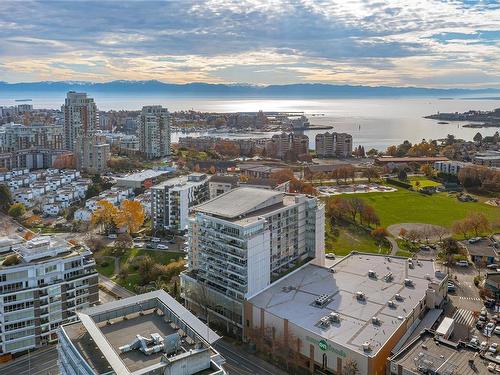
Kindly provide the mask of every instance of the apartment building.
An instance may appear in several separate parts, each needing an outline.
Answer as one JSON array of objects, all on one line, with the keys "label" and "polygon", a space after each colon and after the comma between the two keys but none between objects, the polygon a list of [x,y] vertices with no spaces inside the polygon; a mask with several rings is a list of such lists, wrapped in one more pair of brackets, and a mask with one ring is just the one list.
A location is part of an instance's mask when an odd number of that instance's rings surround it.
[{"label": "apartment building", "polygon": [[63,149],[63,127],[60,125],[33,125],[27,126],[20,124],[10,123],[0,127],[0,153],[13,152],[34,148],[57,150]]},{"label": "apartment building", "polygon": [[78,93],[71,91],[66,95],[65,104],[60,108],[64,115],[64,148],[68,150],[75,150],[76,139],[80,136],[90,134],[98,128],[98,113],[96,105],[93,98],[87,97],[87,93]]},{"label": "apartment building", "polygon": [[471,165],[470,163],[461,162],[457,161],[438,161],[433,164],[433,168],[438,172],[443,173],[455,175],[458,175],[460,169]]},{"label": "apartment building", "polygon": [[284,159],[289,157],[292,155],[298,158],[303,158],[309,154],[309,138],[305,135],[298,134],[292,133],[280,133],[282,134],[273,135],[271,139],[266,143],[266,151],[268,156]]},{"label": "apartment building", "polygon": [[111,147],[106,141],[106,137],[99,134],[88,134],[86,135],[80,135],[76,138],[75,151],[76,168],[90,173],[102,173],[109,169],[107,165],[111,155]]},{"label": "apartment building", "polygon": [[98,277],[91,251],[80,245],[74,246],[58,237],[42,236],[28,241],[17,239],[3,238],[0,243],[5,244],[9,242],[8,246],[0,246],[2,258],[0,265],[0,320],[2,328],[0,335],[0,355],[7,359],[16,353],[43,346],[57,339],[57,330],[59,326],[76,318],[75,312],[79,309],[91,306],[98,302]]},{"label": "apartment building", "polygon": [[322,134],[317,134],[315,138],[316,153],[318,157],[323,158],[336,157],[345,158],[351,156],[353,148],[352,137],[351,135],[346,133],[327,132]]},{"label": "apartment building", "polygon": [[217,320],[238,335],[243,327],[242,313],[243,302],[250,296],[259,292],[293,268],[306,261],[311,261],[320,265],[324,263],[324,204],[311,196],[288,194],[276,191],[245,187],[234,189],[194,208],[194,217],[190,220],[189,235],[188,270],[181,274],[181,288],[190,308],[204,315],[210,315],[210,321]]},{"label": "apartment building", "polygon": [[151,209],[154,227],[157,228],[163,228],[181,232],[187,230],[189,212],[192,207],[208,200],[210,196],[208,175],[201,173],[192,173],[190,175],[169,179],[151,188],[151,192],[152,196],[151,201]]},{"label": "apartment building", "polygon": [[144,106],[138,119],[139,150],[149,159],[171,156],[171,142],[170,119],[168,109],[161,106]]},{"label": "apartment building", "polygon": [[212,346],[220,337],[162,289],[151,292],[134,296],[87,309],[77,313],[79,320],[62,326],[59,331],[58,361],[60,373],[64,375],[112,375],[222,375],[226,374],[221,365],[225,360]]}]

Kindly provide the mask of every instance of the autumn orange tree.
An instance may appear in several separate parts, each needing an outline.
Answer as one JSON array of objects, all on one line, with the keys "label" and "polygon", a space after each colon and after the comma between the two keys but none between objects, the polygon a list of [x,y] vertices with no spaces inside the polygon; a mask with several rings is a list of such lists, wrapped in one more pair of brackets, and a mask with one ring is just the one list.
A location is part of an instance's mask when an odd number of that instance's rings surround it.
[{"label": "autumn orange tree", "polygon": [[144,210],[141,203],[139,201],[131,200],[124,200],[121,205],[121,209],[116,212],[115,218],[115,222],[118,227],[126,227],[129,233],[135,233],[140,229],[144,222],[145,217]]},{"label": "autumn orange tree", "polygon": [[95,227],[104,227],[108,232],[113,226],[117,226],[116,220],[119,213],[119,209],[110,202],[106,200],[101,200],[97,202],[97,209],[92,213],[91,220],[91,225]]}]

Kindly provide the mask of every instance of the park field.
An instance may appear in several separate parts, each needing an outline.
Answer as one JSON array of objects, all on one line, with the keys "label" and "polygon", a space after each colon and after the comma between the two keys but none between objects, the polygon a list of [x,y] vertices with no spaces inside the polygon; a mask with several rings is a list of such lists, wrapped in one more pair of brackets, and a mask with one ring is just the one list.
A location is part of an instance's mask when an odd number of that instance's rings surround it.
[{"label": "park field", "polygon": [[[398,188],[398,191],[389,193],[375,193],[357,194],[356,197],[364,200],[373,207],[380,218],[382,226],[386,227],[393,224],[402,223],[425,223],[439,225],[450,228],[454,221],[462,219],[470,212],[481,212],[491,221],[497,221],[500,217],[500,208],[487,205],[481,202],[460,202],[453,196],[448,196],[448,193],[438,193],[431,195],[427,195],[413,191]],[[352,195],[339,195],[346,198],[352,197]]]}]

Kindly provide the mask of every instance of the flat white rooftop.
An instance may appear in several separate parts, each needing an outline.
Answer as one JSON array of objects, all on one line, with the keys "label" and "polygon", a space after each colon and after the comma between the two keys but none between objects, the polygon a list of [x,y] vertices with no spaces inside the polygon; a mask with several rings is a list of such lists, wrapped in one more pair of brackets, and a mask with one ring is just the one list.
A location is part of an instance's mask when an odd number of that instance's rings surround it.
[{"label": "flat white rooftop", "polygon": [[[263,291],[248,300],[251,304],[304,329],[340,345],[368,356],[375,356],[378,351],[389,339],[425,296],[430,282],[438,283],[442,281],[435,276],[434,262],[421,260],[411,270],[405,258],[359,253],[352,253],[332,266],[333,272],[328,268],[309,264],[281,279]],[[340,323],[333,323],[323,328],[318,321],[333,312],[340,314]],[[316,307],[314,301],[322,295],[328,295],[328,301],[321,307]],[[356,292],[363,292],[367,300],[361,301],[356,298]],[[371,352],[364,352],[362,345],[366,342],[370,343]],[[392,273],[393,281],[386,281],[384,275]],[[405,286],[405,279],[412,279],[413,286]],[[379,325],[371,323],[374,316],[380,320]],[[377,277],[368,277],[369,270],[374,271]],[[390,299],[395,303],[391,308],[387,303]],[[396,300],[395,294],[400,294],[401,299]]]}]

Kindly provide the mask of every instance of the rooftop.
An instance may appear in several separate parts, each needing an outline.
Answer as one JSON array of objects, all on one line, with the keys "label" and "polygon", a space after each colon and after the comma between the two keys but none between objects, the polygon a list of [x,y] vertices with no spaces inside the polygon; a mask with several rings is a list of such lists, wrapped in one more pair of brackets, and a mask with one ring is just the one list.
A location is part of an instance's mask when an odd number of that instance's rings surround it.
[{"label": "rooftop", "polygon": [[154,170],[149,169],[143,171],[131,174],[125,176],[120,178],[116,178],[117,181],[132,181],[141,182],[147,179],[154,178],[156,178],[160,176],[168,174],[168,172],[166,171]]},{"label": "rooftop", "polygon": [[[396,366],[400,365],[404,370],[419,374],[424,372],[419,371],[418,367],[425,368],[440,374],[447,375],[455,374],[466,375],[488,374],[488,361],[479,357],[478,352],[461,344],[455,345],[444,340],[435,340],[433,332],[427,330],[399,352],[389,359]],[[469,360],[474,360],[474,368],[469,364]]]},{"label": "rooftop", "polygon": [[[284,193],[256,188],[244,187],[234,189],[197,206],[194,209],[195,211],[228,219],[233,219],[244,216],[263,208],[280,203],[283,199]],[[236,201],[238,204],[234,204]]]},{"label": "rooftop", "polygon": [[208,181],[207,179],[195,180],[190,180],[188,176],[193,176],[193,178],[198,178],[204,174],[194,173],[191,174],[168,179],[158,184],[153,186],[152,189],[163,189],[167,187],[174,189],[177,187],[182,188],[193,186],[197,186],[202,184]]},{"label": "rooftop", "polygon": [[492,257],[497,257],[497,252],[493,245],[493,241],[487,238],[482,238],[477,242],[473,243],[469,243],[467,240],[463,242],[471,256]]},{"label": "rooftop", "polygon": [[[405,258],[359,253],[352,253],[333,265],[334,272],[329,268],[308,264],[284,277],[249,300],[251,304],[306,330],[364,355],[374,356],[404,322],[404,320],[425,297],[428,286],[431,282],[442,283],[435,275],[434,262],[421,260],[412,268],[408,267],[408,262]],[[324,327],[319,324],[320,319],[334,312],[339,313],[340,322]],[[367,298],[361,302],[355,297],[358,292],[363,292]],[[363,349],[364,342],[370,342],[371,351],[367,354]],[[327,296],[320,307],[315,304],[315,300],[323,296]],[[384,275],[392,273],[393,281],[386,281]],[[412,279],[413,286],[405,286],[405,279]],[[372,317],[378,317],[380,325],[372,324]],[[368,277],[369,268],[377,276]],[[391,307],[387,305],[390,300],[395,304]],[[400,300],[395,298],[396,293],[400,295]]]},{"label": "rooftop", "polygon": [[[220,338],[217,334],[208,328],[174,299],[162,290],[152,292],[135,296],[86,309],[78,313],[80,322],[65,325],[61,328],[67,337],[89,365],[99,374],[112,370],[118,374],[148,373],[150,366],[159,367],[166,366],[167,362],[161,359],[167,355],[170,361],[175,361],[175,356],[183,356],[209,349],[213,354],[217,353],[208,347]],[[167,353],[160,351],[147,355],[140,350],[134,349],[125,352],[122,347],[130,344],[136,340],[138,335],[148,338],[154,334],[158,334],[163,338],[176,333],[182,338],[178,349]]]}]

